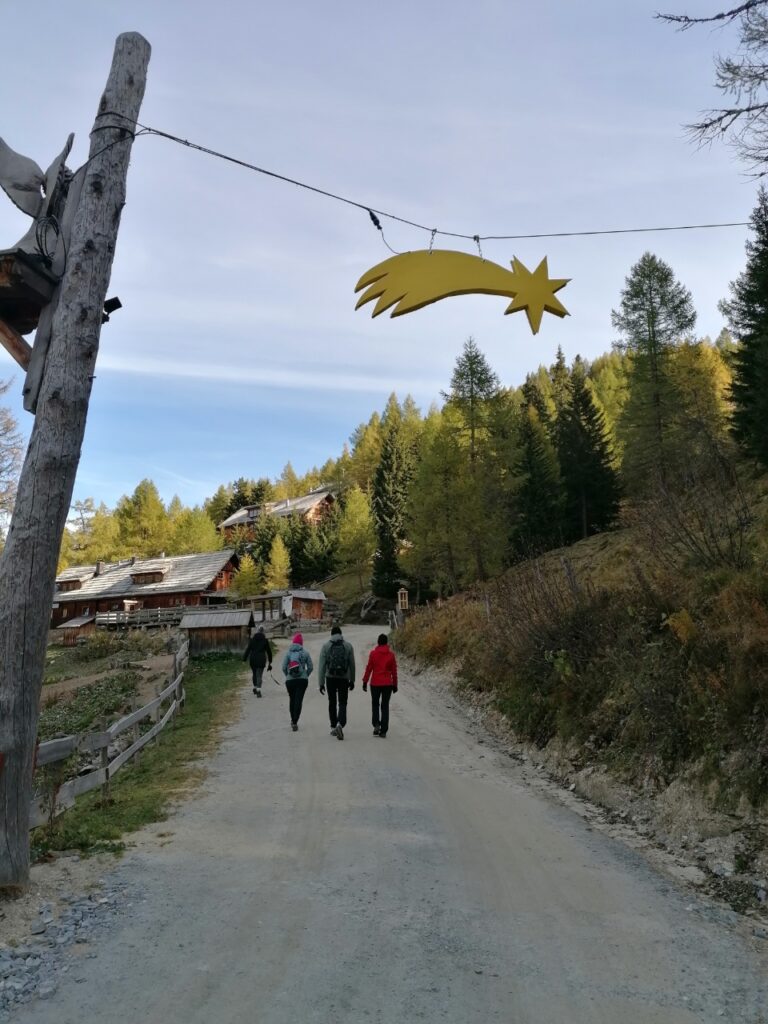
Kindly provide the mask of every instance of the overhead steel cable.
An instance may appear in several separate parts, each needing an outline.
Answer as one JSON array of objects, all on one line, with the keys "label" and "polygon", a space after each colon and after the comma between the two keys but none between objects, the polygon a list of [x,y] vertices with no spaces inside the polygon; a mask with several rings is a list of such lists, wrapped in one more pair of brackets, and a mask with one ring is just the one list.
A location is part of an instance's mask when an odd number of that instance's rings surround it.
[{"label": "overhead steel cable", "polygon": [[[141,130],[136,135],[148,136],[153,135],[179,145],[236,165],[260,174],[367,212],[376,227],[381,230],[373,214],[427,232],[433,238],[437,235],[454,238],[459,238],[478,243],[482,241],[507,241],[536,239],[582,237],[661,232],[700,230],[749,226],[750,221],[736,222],[720,222],[642,227],[620,228],[509,234],[494,234],[462,233],[429,226],[381,209],[369,203],[364,203],[216,150],[165,131],[143,125],[138,122],[130,122]],[[114,112],[106,111],[100,116],[114,116]]]}]

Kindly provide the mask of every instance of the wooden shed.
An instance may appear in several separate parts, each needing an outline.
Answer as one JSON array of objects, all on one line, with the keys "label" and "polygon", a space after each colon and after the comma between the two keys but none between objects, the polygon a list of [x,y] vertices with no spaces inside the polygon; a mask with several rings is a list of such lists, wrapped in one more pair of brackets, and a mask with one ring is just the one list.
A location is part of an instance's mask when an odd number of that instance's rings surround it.
[{"label": "wooden shed", "polygon": [[56,628],[55,635],[61,641],[64,646],[75,646],[80,642],[84,642],[87,636],[95,631],[96,626],[94,613],[89,615],[82,615],[65,622]]},{"label": "wooden shed", "polygon": [[318,590],[309,590],[293,589],[288,592],[291,600],[291,617],[296,621],[314,621],[322,619],[325,600],[325,592]]},{"label": "wooden shed", "polygon": [[243,610],[214,610],[203,612],[191,612],[184,615],[179,627],[185,631],[189,642],[190,655],[195,656],[212,652],[226,652],[242,655],[248,643],[254,622],[254,616],[250,609]]}]

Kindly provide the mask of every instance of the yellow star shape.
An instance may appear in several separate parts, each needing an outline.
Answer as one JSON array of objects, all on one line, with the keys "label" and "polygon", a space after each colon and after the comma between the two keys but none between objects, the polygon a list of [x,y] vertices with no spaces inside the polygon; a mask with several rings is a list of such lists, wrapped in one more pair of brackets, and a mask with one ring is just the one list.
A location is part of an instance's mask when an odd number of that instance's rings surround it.
[{"label": "yellow star shape", "polygon": [[514,299],[504,312],[507,314],[521,310],[525,311],[533,334],[538,333],[544,311],[563,317],[570,315],[554,294],[564,287],[571,279],[549,279],[547,260],[546,256],[532,273],[515,256],[512,261],[513,273],[516,279]]}]

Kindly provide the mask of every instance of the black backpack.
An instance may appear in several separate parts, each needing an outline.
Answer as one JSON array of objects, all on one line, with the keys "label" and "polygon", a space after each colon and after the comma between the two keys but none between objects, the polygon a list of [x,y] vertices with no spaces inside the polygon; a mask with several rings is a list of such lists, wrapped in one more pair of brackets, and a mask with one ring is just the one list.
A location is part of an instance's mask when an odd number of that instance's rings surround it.
[{"label": "black backpack", "polygon": [[342,679],[347,678],[348,657],[344,641],[331,643],[326,668],[326,675],[331,678]]}]

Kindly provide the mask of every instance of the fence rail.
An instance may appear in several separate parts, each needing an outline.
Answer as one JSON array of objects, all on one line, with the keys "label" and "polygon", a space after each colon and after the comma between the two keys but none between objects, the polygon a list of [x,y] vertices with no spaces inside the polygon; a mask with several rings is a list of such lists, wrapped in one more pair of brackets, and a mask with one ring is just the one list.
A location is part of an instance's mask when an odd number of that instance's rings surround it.
[{"label": "fence rail", "polygon": [[[58,738],[39,744],[37,749],[36,766],[40,767],[63,761],[75,753],[101,753],[101,766],[67,781],[49,794],[39,794],[33,799],[30,816],[30,829],[52,820],[74,804],[76,797],[100,786],[107,794],[110,781],[144,746],[156,737],[184,706],[185,694],[183,683],[185,670],[189,660],[189,644],[186,640],[175,654],[172,675],[166,687],[144,706],[133,711],[100,731]],[[109,760],[109,750],[116,738],[133,728],[135,737],[133,742]],[[156,719],[155,724],[143,734],[138,735],[138,725],[153,715]],[[161,717],[160,709],[169,700],[169,705]]]},{"label": "fence rail", "polygon": [[168,608],[142,609],[131,611],[120,611],[100,612],[96,613],[95,622],[97,627],[123,626],[132,627],[146,625],[169,624],[178,624],[186,613],[198,611],[206,612],[211,610],[204,606],[175,606]]}]

